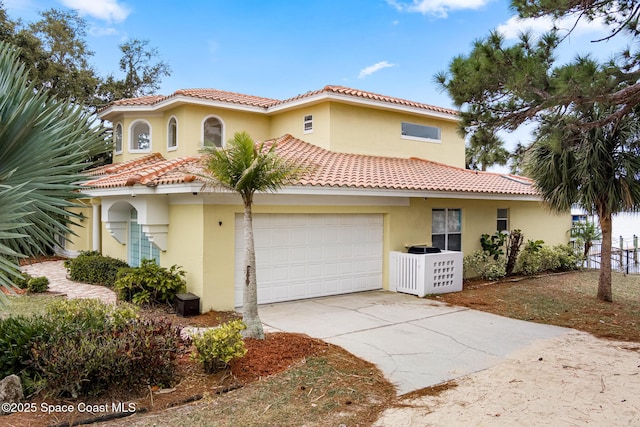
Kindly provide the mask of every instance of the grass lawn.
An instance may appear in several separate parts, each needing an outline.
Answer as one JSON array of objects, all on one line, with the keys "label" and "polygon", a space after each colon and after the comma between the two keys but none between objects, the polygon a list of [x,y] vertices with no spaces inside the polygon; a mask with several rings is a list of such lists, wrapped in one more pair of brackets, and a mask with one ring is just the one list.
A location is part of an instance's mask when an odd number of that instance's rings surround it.
[{"label": "grass lawn", "polygon": [[582,271],[514,281],[507,280],[497,283],[488,284],[476,281],[466,282],[463,292],[430,297],[455,305],[461,305],[475,309],[518,319],[572,328],[588,332],[596,336],[616,340],[640,342],[640,276],[613,273],[612,287],[614,303],[601,302],[597,298],[598,271]]},{"label": "grass lawn", "polygon": [[55,300],[61,298],[60,296],[53,296],[45,294],[31,294],[28,296],[24,296],[20,295],[16,296],[7,296],[8,304],[5,308],[0,306],[0,318],[5,318],[9,316],[30,316],[35,314],[44,312],[46,305]]}]

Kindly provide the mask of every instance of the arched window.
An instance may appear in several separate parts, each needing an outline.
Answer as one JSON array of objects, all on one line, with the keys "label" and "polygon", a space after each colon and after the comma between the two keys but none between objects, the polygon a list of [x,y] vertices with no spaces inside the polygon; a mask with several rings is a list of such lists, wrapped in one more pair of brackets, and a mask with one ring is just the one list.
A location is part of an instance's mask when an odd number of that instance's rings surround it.
[{"label": "arched window", "polygon": [[121,153],[123,148],[123,132],[122,125],[121,123],[117,123],[114,130],[114,150],[116,154]]},{"label": "arched window", "polygon": [[168,123],[167,136],[167,147],[170,151],[177,148],[177,121],[175,117],[171,117]]},{"label": "arched window", "polygon": [[139,151],[150,151],[151,147],[151,130],[150,126],[146,121],[139,120],[132,123],[131,127],[130,138],[130,149],[132,152]]},{"label": "arched window", "polygon": [[216,147],[221,148],[223,144],[223,124],[221,120],[215,117],[209,117],[204,120],[203,125],[203,143],[204,147]]}]

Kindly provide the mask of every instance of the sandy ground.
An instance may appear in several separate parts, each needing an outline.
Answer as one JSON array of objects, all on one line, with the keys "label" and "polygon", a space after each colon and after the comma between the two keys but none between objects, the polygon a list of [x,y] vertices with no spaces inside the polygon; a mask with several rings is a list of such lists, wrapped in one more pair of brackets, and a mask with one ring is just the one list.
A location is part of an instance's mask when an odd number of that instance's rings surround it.
[{"label": "sandy ground", "polygon": [[513,354],[505,361],[495,367],[454,380],[458,385],[434,396],[401,399],[397,406],[386,410],[374,426],[379,427],[430,426],[640,426],[640,344],[602,340],[585,333],[575,331],[554,339],[541,341],[528,348]]}]

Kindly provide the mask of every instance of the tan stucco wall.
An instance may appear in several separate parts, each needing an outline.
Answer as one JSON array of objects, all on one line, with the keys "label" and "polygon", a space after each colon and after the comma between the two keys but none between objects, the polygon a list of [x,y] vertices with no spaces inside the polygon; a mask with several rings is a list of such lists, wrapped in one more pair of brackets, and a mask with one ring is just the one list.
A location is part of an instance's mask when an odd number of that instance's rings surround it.
[{"label": "tan stucco wall", "polygon": [[167,251],[161,251],[161,266],[168,268],[174,265],[181,266],[186,273],[185,278],[187,282],[187,290],[197,295],[203,295],[203,272],[204,236],[202,232],[203,216],[203,208],[202,204],[190,205],[179,204],[170,206],[169,213],[169,229],[167,237]]},{"label": "tan stucco wall", "polygon": [[68,210],[75,214],[82,214],[84,218],[82,220],[74,219],[77,225],[70,225],[70,227],[72,234],[66,236],[70,241],[66,241],[64,249],[70,252],[74,252],[82,250],[90,250],[92,247],[92,207],[86,205],[90,202],[82,200],[82,202],[85,206],[81,208],[72,208]]},{"label": "tan stucco wall", "polygon": [[431,223],[430,210],[439,208],[462,209],[462,251],[466,254],[481,249],[480,238],[481,234],[492,234],[496,232],[497,208],[509,208],[509,230],[520,229],[523,233],[525,242],[529,240],[543,240],[548,245],[554,245],[568,242],[569,237],[567,231],[571,226],[571,217],[569,213],[563,214],[552,214],[538,201],[508,201],[445,199],[429,199],[423,203],[429,209],[428,230],[430,244]]},{"label": "tan stucco wall", "polygon": [[[287,133],[305,141],[332,151],[339,152],[392,157],[418,157],[464,168],[464,140],[457,133],[456,122],[442,120],[415,115],[391,112],[383,110],[333,102],[325,102],[304,108],[272,115],[271,136],[278,137]],[[441,142],[419,141],[401,138],[401,122],[406,122],[438,127],[441,129]],[[303,133],[303,119],[305,115],[313,115],[313,133]]]},{"label": "tan stucco wall", "polygon": [[[407,246],[415,244],[431,244],[431,210],[437,208],[462,208],[462,248],[465,255],[480,249],[480,236],[485,233],[492,234],[496,229],[497,208],[509,208],[509,229],[522,229],[525,240],[543,240],[549,245],[569,242],[566,231],[570,228],[571,218],[569,214],[550,214],[539,202],[457,199],[411,198],[408,205],[352,206],[328,205],[316,206],[304,205],[304,199],[300,199],[300,204],[256,204],[253,208],[254,214],[269,213],[333,213],[356,214],[375,213],[382,214],[384,219],[383,254],[383,286],[388,289],[388,252],[393,251],[405,251]],[[215,196],[207,195],[194,196],[194,203],[183,202],[169,205],[170,222],[166,250],[161,252],[161,265],[168,267],[174,264],[181,265],[187,274],[188,290],[201,297],[201,310],[228,310],[234,308],[235,240],[236,215],[244,212],[239,199],[229,205],[229,198],[221,205]],[[103,254],[126,260],[126,246],[119,243],[103,228],[102,248]]]},{"label": "tan stucco wall", "polygon": [[[114,129],[117,123],[122,124],[123,130],[123,149],[121,154],[114,154],[113,159],[114,163],[122,162],[137,158],[154,152],[158,152],[164,155],[166,154],[166,129],[167,125],[163,115],[160,113],[148,114],[132,114],[120,117],[113,123]],[[138,120],[142,120],[150,125],[151,133],[151,149],[147,152],[130,153],[130,145],[131,125]]]},{"label": "tan stucco wall", "polygon": [[[129,149],[131,123],[142,118],[149,123],[151,128],[151,152],[157,152],[169,159],[178,157],[198,155],[202,147],[202,122],[208,116],[218,117],[223,123],[223,140],[225,144],[236,132],[247,131],[257,142],[288,134],[331,151],[393,157],[418,157],[464,168],[464,140],[456,132],[456,122],[410,114],[326,101],[302,108],[274,113],[270,115],[194,105],[182,105],[165,111],[147,114],[131,113],[114,119],[113,124],[121,123],[123,127],[123,152],[114,156],[114,162],[124,162],[149,153],[131,153]],[[401,122],[440,127],[441,131],[441,142],[417,141],[401,137]],[[178,148],[173,150],[167,150],[167,127],[171,116],[177,120]],[[313,115],[313,133],[304,133],[303,124],[305,115]]]},{"label": "tan stucco wall", "polygon": [[[458,167],[464,167],[464,140],[456,132],[456,122],[447,121],[415,115],[405,114],[338,103],[331,103],[331,151],[381,156],[408,158],[417,157],[434,161]],[[401,138],[401,122],[437,127],[441,128],[441,142],[419,141]]]},{"label": "tan stucco wall", "polygon": [[[288,134],[307,142],[323,148],[329,150],[330,148],[331,127],[330,104],[327,102],[311,106],[275,114],[271,118],[271,138],[276,138]],[[313,115],[313,131],[309,133],[303,133],[304,117],[307,115]]]},{"label": "tan stucco wall", "polygon": [[217,205],[206,205],[204,212],[204,224],[205,246],[203,279],[205,291],[202,300],[203,309],[217,309],[228,310],[233,309],[234,290],[235,246],[235,212],[241,210],[241,206]]},{"label": "tan stucco wall", "polygon": [[[202,148],[202,129],[203,121],[206,117],[215,116],[223,122],[223,139],[225,143],[237,132],[246,131],[256,140],[260,141],[270,138],[270,118],[262,114],[208,107],[189,105],[183,105],[166,111],[149,114],[128,114],[113,121],[114,128],[118,122],[123,125],[123,150],[121,154],[115,154],[113,159],[114,163],[127,161],[154,152],[160,153],[166,158],[170,159],[180,157],[199,155]],[[131,123],[142,118],[151,125],[151,149],[149,153],[131,153],[129,149]],[[178,144],[176,149],[168,150],[167,132],[169,120],[175,116],[177,124],[177,138]]]},{"label": "tan stucco wall", "polygon": [[178,149],[171,155],[177,157],[198,155],[202,147],[202,126],[205,118],[211,116],[219,118],[223,123],[223,144],[227,142],[237,132],[246,131],[256,140],[269,139],[269,118],[265,115],[254,113],[199,106],[185,105],[165,113],[165,123],[169,120],[168,114],[174,114],[178,122]]},{"label": "tan stucco wall", "polygon": [[105,224],[103,222],[102,227],[102,234],[101,251],[103,255],[123,260],[123,261],[128,262],[127,250],[127,246],[118,242],[110,233],[106,228]]}]

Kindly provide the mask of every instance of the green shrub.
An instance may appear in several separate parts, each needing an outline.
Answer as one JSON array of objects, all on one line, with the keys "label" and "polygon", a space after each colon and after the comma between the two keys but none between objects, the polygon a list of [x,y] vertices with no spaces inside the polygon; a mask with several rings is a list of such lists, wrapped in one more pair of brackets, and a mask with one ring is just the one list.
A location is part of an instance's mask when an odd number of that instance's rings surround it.
[{"label": "green shrub", "polygon": [[568,271],[577,270],[581,268],[582,263],[584,260],[584,256],[578,248],[570,244],[560,244],[553,247],[554,250],[557,254],[559,262],[559,271]]},{"label": "green shrub", "polygon": [[504,255],[498,255],[497,259],[495,258],[495,254],[493,255],[486,251],[476,251],[471,254],[464,257],[463,260],[464,277],[475,277],[479,276],[488,280],[496,280],[506,276],[506,269],[505,271],[506,261]]},{"label": "green shrub", "polygon": [[52,322],[57,323],[74,325],[76,329],[87,331],[100,331],[114,327],[119,327],[134,319],[138,318],[139,308],[131,304],[126,303],[114,304],[107,304],[97,299],[73,299],[69,300],[61,299],[50,303],[47,307],[46,315]]},{"label": "green shrub", "polygon": [[528,240],[525,246],[524,250],[530,252],[534,253],[540,251],[544,246],[544,241],[542,240]]},{"label": "green shrub", "polygon": [[542,259],[541,265],[542,271],[558,271],[560,267],[560,261],[557,252],[552,248],[548,246],[545,246],[540,249],[541,261]]},{"label": "green shrub", "polygon": [[12,279],[15,286],[21,289],[27,289],[29,280],[31,280],[33,277],[27,273],[23,272],[21,272],[20,277],[14,278]]},{"label": "green shrub", "polygon": [[74,262],[80,258],[86,257],[101,256],[102,256],[100,252],[98,251],[80,251],[77,257],[64,260],[63,264],[66,269],[69,270],[74,263]]},{"label": "green shrub", "polygon": [[504,246],[507,235],[504,233],[497,231],[491,236],[487,234],[482,234],[480,241],[482,249],[495,259],[496,262],[500,256],[504,255],[504,250],[501,248]]},{"label": "green shrub", "polygon": [[[88,340],[94,338],[101,344],[105,344],[96,337],[103,335],[117,334],[137,319],[137,308],[128,304],[117,306],[90,299],[80,299],[66,300],[60,299],[50,304],[44,314],[28,317],[11,317],[0,320],[0,377],[15,374],[21,376],[27,394],[38,391],[47,385],[42,369],[51,369],[41,358],[40,352],[46,347],[61,345],[66,347],[69,352],[80,351],[67,337],[85,336]],[[46,352],[63,352],[63,349],[51,348]],[[102,368],[107,372],[113,367],[103,364]],[[88,347],[90,343],[82,341],[83,346]],[[90,364],[95,362],[88,360],[84,363]],[[87,369],[80,364],[78,369]],[[79,363],[76,358],[73,363]]]},{"label": "green shrub", "polygon": [[184,279],[185,272],[179,267],[174,265],[168,269],[158,266],[154,260],[142,260],[141,267],[123,269],[118,273],[114,288],[119,299],[125,301],[132,302],[137,305],[151,303],[172,304],[177,293],[186,291],[186,283]]},{"label": "green shrub", "polygon": [[545,270],[547,266],[553,263],[552,258],[544,245],[544,241],[540,240],[528,240],[516,263],[516,270],[520,273],[526,275],[533,275]]},{"label": "green shrub", "polygon": [[520,255],[518,259],[516,267],[516,271],[522,274],[527,275],[533,275],[538,273],[543,270],[543,263],[541,251],[532,252],[524,250]]},{"label": "green shrub", "polygon": [[[57,325],[54,325],[42,316],[35,316],[29,317],[17,316],[0,319],[0,377],[4,378],[9,375],[15,374],[21,377],[24,381],[28,378],[34,378],[35,376],[31,362],[32,353],[31,351],[33,343],[37,341],[43,341],[50,337]],[[28,393],[33,390],[27,390]]]},{"label": "green shrub", "polygon": [[48,394],[59,396],[81,397],[96,396],[106,392],[114,393],[140,389],[152,385],[170,386],[175,382],[176,364],[176,356],[183,344],[179,329],[175,328],[167,320],[143,320],[135,319],[118,327],[100,331],[95,330],[87,332],[80,330],[53,340],[37,342],[33,345],[33,363],[46,388]]},{"label": "green shrub", "polygon": [[27,290],[32,293],[41,293],[46,291],[49,287],[49,279],[44,276],[40,276],[42,277],[37,277],[29,279],[27,283]]},{"label": "green shrub", "polygon": [[534,245],[537,241],[532,243],[531,248],[535,247],[535,249],[529,250],[525,249],[518,260],[517,268],[520,273],[527,275],[533,275],[545,271],[566,271],[578,269],[582,256],[576,249],[569,245],[557,245],[553,247]]},{"label": "green shrub", "polygon": [[85,283],[96,284],[112,288],[116,279],[116,275],[120,269],[129,267],[127,263],[121,260],[101,255],[99,252],[93,251],[83,252],[76,258],[67,260],[64,263],[69,272],[69,276],[71,280]]},{"label": "green shrub", "polygon": [[214,329],[208,329],[201,334],[193,336],[193,343],[197,351],[197,355],[192,354],[192,357],[202,363],[206,373],[213,373],[225,369],[231,360],[242,357],[246,354],[246,350],[242,336],[241,331],[246,329],[246,325],[240,320],[235,320],[223,324]]}]

